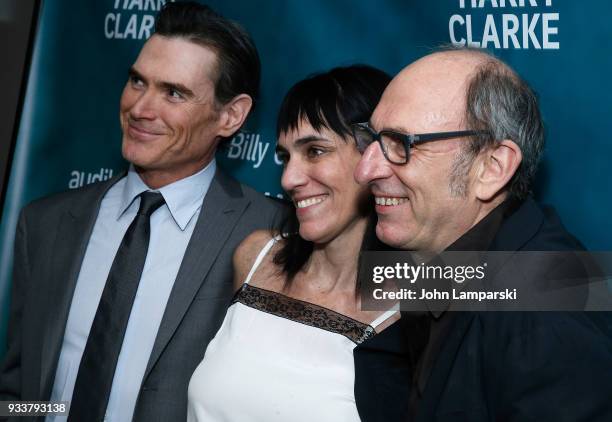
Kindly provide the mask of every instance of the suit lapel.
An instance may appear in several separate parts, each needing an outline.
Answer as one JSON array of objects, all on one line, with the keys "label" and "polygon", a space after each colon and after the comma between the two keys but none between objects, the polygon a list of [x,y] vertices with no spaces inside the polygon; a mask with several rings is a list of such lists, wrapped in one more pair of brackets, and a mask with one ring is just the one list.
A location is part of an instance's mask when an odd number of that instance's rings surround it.
[{"label": "suit lapel", "polygon": [[449,379],[450,373],[456,361],[456,356],[466,334],[475,316],[474,312],[463,312],[454,314],[455,321],[437,356],[425,385],[416,384],[415,388],[424,389],[422,398],[418,406],[418,411],[415,419],[418,421],[429,421],[434,419],[435,412],[438,408],[440,397]]},{"label": "suit lapel", "polygon": [[250,201],[242,196],[242,190],[238,182],[224,175],[222,171],[218,170],[204,199],[202,208],[179,270],[164,313],[143,380],[147,377],[179,325],[183,317],[206,278],[217,257]]},{"label": "suit lapel", "polygon": [[[455,358],[464,340],[466,334],[476,314],[472,312],[462,312],[454,314],[455,321],[435,360],[433,367],[425,385],[421,383],[419,387],[423,395],[418,407],[417,421],[428,421],[435,419],[435,411],[439,408],[440,397],[450,377],[453,366],[457,363]],[[544,217],[541,211],[534,201],[529,198],[513,213],[502,223],[489,247],[489,251],[520,251],[524,245],[537,234],[543,223]],[[501,261],[494,267],[488,268],[488,273],[493,276],[506,261]],[[506,260],[511,258],[509,254]]]},{"label": "suit lapel", "polygon": [[41,296],[43,301],[50,303],[46,308],[48,314],[44,320],[45,327],[41,348],[41,379],[40,390],[43,397],[48,397],[51,392],[52,384],[62,343],[64,332],[77,279],[90,236],[94,226],[102,199],[109,188],[125,174],[121,174],[103,183],[93,186],[68,203],[60,218],[55,237],[54,245],[51,250],[50,265],[46,284],[41,288],[45,290]]}]

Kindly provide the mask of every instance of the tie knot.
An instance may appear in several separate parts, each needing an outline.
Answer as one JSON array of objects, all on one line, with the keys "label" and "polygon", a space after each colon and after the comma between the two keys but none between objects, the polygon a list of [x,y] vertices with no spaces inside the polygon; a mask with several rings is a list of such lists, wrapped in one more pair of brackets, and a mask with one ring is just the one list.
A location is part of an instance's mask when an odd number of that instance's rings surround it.
[{"label": "tie knot", "polygon": [[157,192],[152,192],[148,191],[141,194],[140,195],[141,200],[138,212],[139,215],[145,215],[149,218],[153,212],[163,205],[165,201],[161,193]]}]

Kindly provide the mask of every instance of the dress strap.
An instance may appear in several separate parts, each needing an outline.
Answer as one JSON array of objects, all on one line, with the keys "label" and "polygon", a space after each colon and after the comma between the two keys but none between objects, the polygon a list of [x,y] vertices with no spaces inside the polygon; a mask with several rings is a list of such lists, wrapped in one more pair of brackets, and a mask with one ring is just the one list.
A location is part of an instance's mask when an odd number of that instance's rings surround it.
[{"label": "dress strap", "polygon": [[244,282],[244,284],[248,284],[253,275],[263,260],[266,255],[272,247],[279,237],[277,236],[269,240],[259,253]]},{"label": "dress strap", "polygon": [[399,312],[399,303],[393,306],[393,307],[382,314],[369,324],[372,328],[376,329],[377,325],[378,326],[394,315],[398,312]]}]

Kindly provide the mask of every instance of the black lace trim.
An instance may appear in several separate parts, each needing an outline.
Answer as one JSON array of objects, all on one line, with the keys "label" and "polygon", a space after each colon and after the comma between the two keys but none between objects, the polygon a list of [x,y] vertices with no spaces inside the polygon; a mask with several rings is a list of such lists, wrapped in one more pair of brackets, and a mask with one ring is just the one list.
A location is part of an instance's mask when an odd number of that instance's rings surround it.
[{"label": "black lace trim", "polygon": [[282,294],[247,284],[243,285],[233,298],[232,303],[239,302],[252,308],[300,323],[318,328],[342,335],[358,344],[375,335],[375,330],[371,326],[326,308],[307,302],[292,298]]}]

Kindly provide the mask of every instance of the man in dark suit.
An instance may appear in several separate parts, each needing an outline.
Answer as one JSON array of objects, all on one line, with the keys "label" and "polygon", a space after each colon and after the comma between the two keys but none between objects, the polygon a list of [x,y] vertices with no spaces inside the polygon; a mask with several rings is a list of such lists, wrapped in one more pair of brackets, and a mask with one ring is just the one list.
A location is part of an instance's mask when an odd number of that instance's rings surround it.
[{"label": "man in dark suit", "polygon": [[[355,137],[364,154],[354,174],[359,182],[370,186],[376,200],[377,235],[382,241],[398,249],[431,253],[446,251],[582,251],[582,245],[564,229],[553,210],[540,207],[529,196],[530,188],[544,144],[543,126],[536,98],[525,82],[504,63],[479,50],[459,49],[433,53],[408,66],[391,81],[367,126],[355,127]],[[381,380],[382,359],[395,363],[396,371],[386,369],[380,390],[397,400],[399,391],[405,400],[394,407],[396,420],[439,421],[612,420],[612,345],[610,313],[587,312],[452,312],[436,309],[421,315],[402,313],[405,338],[385,338],[385,332],[355,349],[358,402],[368,403],[366,383]],[[531,269],[505,267],[505,280],[536,282],[551,274],[577,270],[573,261],[560,268],[554,257]],[[382,420],[386,410],[374,405],[364,405],[365,421]],[[377,404],[376,392],[368,401]]]},{"label": "man in dark suit", "polygon": [[280,206],[224,174],[215,164],[215,151],[222,140],[230,137],[242,126],[258,93],[260,63],[254,44],[244,29],[197,3],[168,3],[158,15],[154,35],[146,42],[131,69],[121,98],[122,154],[131,164],[128,174],[97,184],[38,200],[23,208],[17,228],[8,350],[1,369],[0,400],[38,400],[71,401],[69,421],[178,421],[186,419],[188,381],[221,323],[232,294],[232,255],[236,246],[253,230],[270,227]]}]

